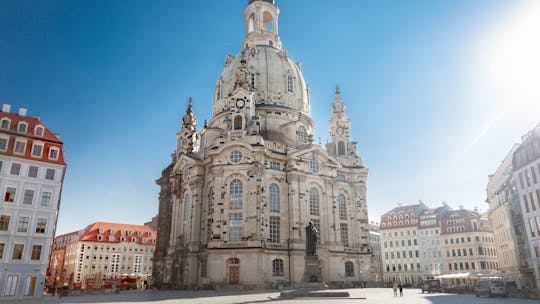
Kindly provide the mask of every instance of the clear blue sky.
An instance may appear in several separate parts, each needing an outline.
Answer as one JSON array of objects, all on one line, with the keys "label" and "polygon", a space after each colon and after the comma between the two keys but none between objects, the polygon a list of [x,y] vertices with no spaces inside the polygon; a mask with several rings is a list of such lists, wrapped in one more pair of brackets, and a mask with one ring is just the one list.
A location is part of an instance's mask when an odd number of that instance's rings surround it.
[{"label": "clear blue sky", "polygon": [[[400,203],[414,203],[419,199],[434,207],[444,201],[454,206],[487,208],[485,190],[488,179],[514,143],[540,120],[540,23],[539,1],[458,0],[448,1],[335,1],[277,0],[281,10],[279,25],[281,39],[293,60],[302,62],[304,76],[312,92],[312,116],[316,123],[316,137],[326,141],[334,88],[339,83],[352,123],[352,134],[369,169],[368,200],[370,218],[378,219],[382,213]],[[62,233],[81,228],[94,221],[143,223],[157,213],[159,188],[154,183],[175,149],[175,136],[188,99],[192,95],[200,129],[204,119],[210,118],[215,83],[224,65],[224,55],[238,53],[244,34],[243,12],[248,0],[166,1],[54,1],[0,0],[0,103],[11,103],[14,109],[27,106],[30,115],[39,116],[50,129],[62,135],[68,168],[65,180],[58,229]]]}]

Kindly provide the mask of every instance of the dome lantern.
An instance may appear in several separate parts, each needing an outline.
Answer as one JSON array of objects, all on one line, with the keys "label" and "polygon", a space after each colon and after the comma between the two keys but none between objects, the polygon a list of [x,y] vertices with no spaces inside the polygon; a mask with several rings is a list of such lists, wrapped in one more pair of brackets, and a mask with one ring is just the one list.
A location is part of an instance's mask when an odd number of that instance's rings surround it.
[{"label": "dome lantern", "polygon": [[278,19],[279,9],[274,4],[274,0],[250,0],[247,8],[244,13],[246,24],[246,35],[242,45],[243,49],[250,47],[248,46],[267,45],[281,50],[281,42],[278,33]]}]

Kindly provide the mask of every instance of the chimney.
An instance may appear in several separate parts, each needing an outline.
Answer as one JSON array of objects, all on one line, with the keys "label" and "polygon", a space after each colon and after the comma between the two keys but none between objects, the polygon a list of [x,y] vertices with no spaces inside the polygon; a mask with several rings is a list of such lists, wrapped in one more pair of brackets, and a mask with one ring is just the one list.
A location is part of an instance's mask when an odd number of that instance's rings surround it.
[{"label": "chimney", "polygon": [[21,116],[25,117],[27,114],[27,110],[26,108],[22,108],[22,106],[19,110],[19,111],[18,115]]},{"label": "chimney", "polygon": [[7,104],[3,104],[2,108],[2,112],[9,113],[11,109],[11,105]]}]

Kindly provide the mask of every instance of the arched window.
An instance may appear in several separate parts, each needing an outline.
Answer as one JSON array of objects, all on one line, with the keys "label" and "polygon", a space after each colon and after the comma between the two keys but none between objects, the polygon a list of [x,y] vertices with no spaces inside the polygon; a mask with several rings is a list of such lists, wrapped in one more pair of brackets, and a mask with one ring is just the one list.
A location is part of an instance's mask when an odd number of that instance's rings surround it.
[{"label": "arched window", "polygon": [[345,275],[348,277],[353,277],[354,275],[354,266],[352,262],[348,261],[346,262],[345,263]]},{"label": "arched window", "polygon": [[253,32],[255,30],[254,25],[254,14],[253,14],[249,17],[248,22],[248,33]]},{"label": "arched window", "polygon": [[19,122],[17,131],[21,133],[26,133],[27,131],[27,124],[24,122]]},{"label": "arched window", "polygon": [[236,130],[240,130],[242,129],[243,121],[242,117],[239,115],[238,115],[234,117],[233,129]]},{"label": "arched window", "polygon": [[243,185],[242,181],[238,179],[235,179],[231,182],[230,187],[230,200],[229,205],[230,209],[242,209],[243,203]]},{"label": "arched window", "polygon": [[343,141],[339,141],[338,144],[338,156],[344,155],[346,154],[345,149],[345,145]]},{"label": "arched window", "polygon": [[346,200],[344,195],[339,193],[337,201],[338,199],[339,215],[339,219],[342,220],[346,220],[347,218]]},{"label": "arched window", "polygon": [[187,240],[189,233],[189,220],[191,205],[190,207],[190,202],[191,198],[189,193],[188,192],[185,196],[184,200],[183,217],[183,227],[182,229],[184,237]]},{"label": "arched window", "polygon": [[297,132],[297,141],[300,143],[307,143],[307,132],[304,126],[299,126]]},{"label": "arched window", "polygon": [[318,216],[319,214],[319,193],[317,189],[315,188],[311,188],[309,191],[309,203],[310,215],[313,215]]},{"label": "arched window", "polygon": [[279,259],[274,259],[272,262],[273,277],[274,276],[283,276],[284,274],[284,267],[283,260]]},{"label": "arched window", "polygon": [[6,118],[4,118],[3,120],[2,118],[0,125],[2,129],[9,129],[10,125],[10,120]]},{"label": "arched window", "polygon": [[279,191],[279,187],[274,183],[270,185],[269,190],[269,198],[270,212],[280,212],[280,206]]},{"label": "arched window", "polygon": [[273,19],[272,14],[271,14],[268,12],[264,12],[263,17],[263,23],[264,29],[270,32],[273,32]]}]

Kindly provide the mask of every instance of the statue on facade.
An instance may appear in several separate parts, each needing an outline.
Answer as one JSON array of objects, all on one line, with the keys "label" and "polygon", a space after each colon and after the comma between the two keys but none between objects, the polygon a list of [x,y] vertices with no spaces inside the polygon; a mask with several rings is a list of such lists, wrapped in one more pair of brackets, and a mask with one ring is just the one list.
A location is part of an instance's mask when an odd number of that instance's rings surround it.
[{"label": "statue on facade", "polygon": [[308,226],[307,225],[305,229],[306,231],[306,255],[312,256],[316,255],[316,247],[318,238],[317,234],[318,232],[312,221],[309,221]]}]

